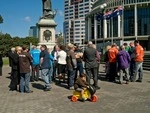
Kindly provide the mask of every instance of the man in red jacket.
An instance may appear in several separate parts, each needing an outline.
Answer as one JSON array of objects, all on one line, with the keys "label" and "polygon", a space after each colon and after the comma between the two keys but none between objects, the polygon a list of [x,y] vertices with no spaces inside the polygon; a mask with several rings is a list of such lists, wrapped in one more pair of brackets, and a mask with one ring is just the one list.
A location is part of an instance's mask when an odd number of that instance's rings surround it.
[{"label": "man in red jacket", "polygon": [[[135,69],[133,73],[133,79],[131,81],[133,82],[138,81],[136,82],[142,82],[143,76],[143,64],[144,50],[142,46],[140,45],[138,40],[136,40],[134,41],[135,49],[135,56],[134,61],[135,59]],[[138,75],[139,73],[139,77],[138,80],[136,80],[137,73]]]},{"label": "man in red jacket", "polygon": [[115,78],[117,75],[117,56],[118,52],[117,45],[115,44],[113,44],[109,50],[108,52],[109,64],[110,68],[109,77],[109,81],[111,82],[115,82]]}]

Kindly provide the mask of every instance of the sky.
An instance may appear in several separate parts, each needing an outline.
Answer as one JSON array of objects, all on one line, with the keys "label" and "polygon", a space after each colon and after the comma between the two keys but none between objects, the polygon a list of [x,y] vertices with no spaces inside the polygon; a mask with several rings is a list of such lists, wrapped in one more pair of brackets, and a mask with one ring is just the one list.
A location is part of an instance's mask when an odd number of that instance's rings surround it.
[{"label": "sky", "polygon": [[[29,35],[29,32],[30,26],[35,26],[39,19],[42,15],[42,0],[0,0],[0,15],[2,15],[4,22],[5,23],[0,24],[0,30],[1,32],[10,34],[13,37],[18,36],[22,38],[23,38]],[[55,9],[57,9],[57,13],[55,19],[56,24],[57,22],[56,32],[63,32],[63,28],[64,14],[64,0],[51,0],[52,4],[53,11]]]}]

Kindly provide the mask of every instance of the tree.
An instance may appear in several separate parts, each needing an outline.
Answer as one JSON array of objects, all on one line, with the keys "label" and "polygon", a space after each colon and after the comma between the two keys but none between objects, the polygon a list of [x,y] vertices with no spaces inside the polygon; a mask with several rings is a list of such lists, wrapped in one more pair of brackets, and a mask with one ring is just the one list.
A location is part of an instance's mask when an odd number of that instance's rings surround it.
[{"label": "tree", "polygon": [[64,45],[64,39],[62,35],[62,33],[60,33],[56,38],[57,41],[55,42],[59,45]]},{"label": "tree", "polygon": [[37,45],[38,43],[38,38],[32,37],[21,38],[17,36],[12,38],[11,35],[6,33],[7,34],[0,34],[0,54],[1,52],[3,56],[7,56],[8,50],[9,52],[12,47],[21,46],[25,46],[29,47],[31,42],[33,45]]},{"label": "tree", "polygon": [[0,16],[0,23],[3,23],[3,19],[1,15]]}]

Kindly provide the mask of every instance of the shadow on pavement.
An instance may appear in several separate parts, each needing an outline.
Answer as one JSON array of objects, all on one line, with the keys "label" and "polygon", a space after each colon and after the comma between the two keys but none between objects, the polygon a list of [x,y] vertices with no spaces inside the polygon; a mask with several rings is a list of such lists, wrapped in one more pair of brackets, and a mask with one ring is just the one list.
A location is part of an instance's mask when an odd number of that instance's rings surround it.
[{"label": "shadow on pavement", "polygon": [[30,83],[33,85],[31,86],[37,89],[43,90],[44,86],[38,83]]},{"label": "shadow on pavement", "polygon": [[68,87],[66,83],[57,81],[55,84],[56,85],[60,87],[68,89]]}]

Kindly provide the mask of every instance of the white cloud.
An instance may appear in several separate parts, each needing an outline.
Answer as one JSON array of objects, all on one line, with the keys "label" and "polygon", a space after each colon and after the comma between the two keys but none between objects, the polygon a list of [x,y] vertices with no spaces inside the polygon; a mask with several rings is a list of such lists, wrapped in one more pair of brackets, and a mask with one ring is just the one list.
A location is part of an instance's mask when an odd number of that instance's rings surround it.
[{"label": "white cloud", "polygon": [[24,16],[24,20],[27,22],[31,22],[31,17],[30,16],[26,16],[25,18]]},{"label": "white cloud", "polygon": [[57,11],[59,16],[63,17],[64,16],[64,12],[61,10],[59,10]]}]

